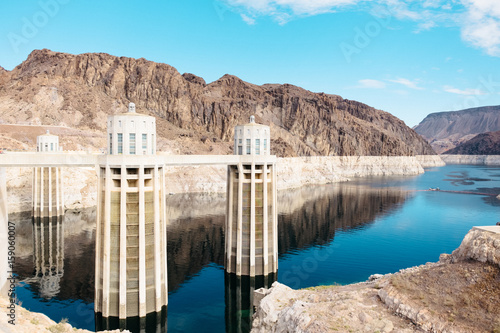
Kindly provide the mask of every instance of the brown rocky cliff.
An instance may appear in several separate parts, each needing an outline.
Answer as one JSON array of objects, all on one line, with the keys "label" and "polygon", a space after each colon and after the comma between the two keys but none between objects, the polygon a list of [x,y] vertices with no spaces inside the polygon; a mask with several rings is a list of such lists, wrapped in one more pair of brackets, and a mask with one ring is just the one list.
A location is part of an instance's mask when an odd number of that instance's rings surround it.
[{"label": "brown rocky cliff", "polygon": [[479,134],[473,138],[461,144],[456,147],[445,152],[443,154],[470,155],[500,155],[500,130],[495,132],[491,132],[483,133]]},{"label": "brown rocky cliff", "polygon": [[500,130],[500,106],[487,106],[485,107],[473,108],[459,111],[441,112],[429,114],[419,125],[415,127],[415,131],[424,137],[432,146],[436,152],[440,153],[453,148],[471,139],[478,134]]},{"label": "brown rocky cliff", "polygon": [[136,103],[138,111],[156,116],[158,120],[158,135],[175,140],[186,131],[196,142],[202,135],[211,138],[215,145],[224,143],[226,148],[231,146],[234,126],[248,121],[250,115],[254,114],[258,122],[270,125],[273,132],[273,152],[281,156],[314,155],[407,155],[434,154],[433,150],[423,139],[396,117],[358,102],[343,99],[339,96],[314,93],[292,85],[269,84],[258,86],[243,81],[235,76],[227,75],[210,84],[193,74],[181,74],[171,66],[140,59],[113,56],[100,53],[73,55],[45,50],[34,50],[27,60],[13,70],[9,80],[0,87],[0,117],[9,123],[32,122],[47,125],[62,125],[104,132],[108,113],[124,112],[129,101]]}]

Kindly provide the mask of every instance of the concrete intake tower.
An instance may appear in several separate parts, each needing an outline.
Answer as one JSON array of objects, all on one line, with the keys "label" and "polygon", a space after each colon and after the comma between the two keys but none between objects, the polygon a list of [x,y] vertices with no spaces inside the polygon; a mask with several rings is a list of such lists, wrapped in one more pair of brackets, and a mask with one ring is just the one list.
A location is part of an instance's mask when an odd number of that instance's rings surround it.
[{"label": "concrete intake tower", "polygon": [[252,115],[248,124],[234,127],[234,151],[236,155],[241,155],[239,164],[228,166],[227,193],[227,204],[225,242],[225,251],[226,255],[225,266],[227,273],[234,274],[238,276],[266,276],[271,273],[277,272],[278,259],[277,218],[277,195],[275,158],[270,155],[270,127],[255,123],[255,119]]},{"label": "concrete intake tower", "polygon": [[95,310],[103,319],[102,329],[107,329],[109,325],[107,318],[116,317],[120,318],[120,328],[127,328],[122,325],[122,320],[133,317],[145,318],[147,314],[158,313],[166,309],[168,302],[167,277],[167,250],[165,192],[165,181],[163,164],[156,158],[156,125],[154,117],[136,113],[134,104],[130,103],[127,113],[119,114],[108,117],[107,145],[108,153],[100,160],[98,170],[98,198],[95,281]]}]

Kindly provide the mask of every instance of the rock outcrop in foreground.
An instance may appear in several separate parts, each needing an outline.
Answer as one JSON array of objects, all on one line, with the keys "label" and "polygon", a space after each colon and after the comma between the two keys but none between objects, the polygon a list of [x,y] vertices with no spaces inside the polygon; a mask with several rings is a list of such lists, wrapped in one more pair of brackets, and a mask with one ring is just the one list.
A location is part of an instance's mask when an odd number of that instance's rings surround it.
[{"label": "rock outcrop in foreground", "polygon": [[256,290],[255,300],[262,298],[255,313],[252,332],[325,332],[329,331],[356,332],[500,332],[500,231],[500,225],[490,227],[475,227],[467,234],[459,248],[450,255],[442,255],[439,262],[402,270],[398,273],[382,276],[376,275],[369,277],[371,281],[347,286],[326,286],[301,290],[293,290],[277,282],[268,290]]},{"label": "rock outcrop in foreground", "polygon": [[[31,312],[16,304],[15,313],[15,325],[10,324],[7,322],[8,314],[6,308],[10,305],[9,300],[4,296],[0,296],[0,315],[2,316],[2,320],[0,320],[0,332],[5,333],[83,333],[93,333],[87,330],[74,328],[68,323],[63,321],[57,323],[44,314],[40,313]],[[113,331],[104,331],[102,332],[115,333],[131,333],[127,330],[121,331],[117,329]]]},{"label": "rock outcrop in foreground", "polygon": [[[234,126],[248,122],[250,115],[256,115],[256,121],[271,126],[272,134],[272,153],[280,157],[299,156],[407,156],[435,154],[429,144],[399,119],[386,112],[378,110],[359,102],[345,99],[339,96],[313,92],[288,84],[267,84],[260,86],[245,82],[237,77],[228,74],[209,84],[194,74],[181,74],[169,65],[145,60],[114,56],[101,53],[91,53],[74,55],[43,50],[34,50],[24,62],[9,72],[0,72],[0,117],[3,122],[12,124],[61,125],[99,134],[104,138],[107,115],[126,111],[129,102],[134,102],[139,112],[157,117],[158,138],[166,139],[157,146],[187,154],[197,153],[231,153]],[[92,146],[83,139],[68,146],[63,138],[60,143],[67,149],[76,149],[80,146]]]}]

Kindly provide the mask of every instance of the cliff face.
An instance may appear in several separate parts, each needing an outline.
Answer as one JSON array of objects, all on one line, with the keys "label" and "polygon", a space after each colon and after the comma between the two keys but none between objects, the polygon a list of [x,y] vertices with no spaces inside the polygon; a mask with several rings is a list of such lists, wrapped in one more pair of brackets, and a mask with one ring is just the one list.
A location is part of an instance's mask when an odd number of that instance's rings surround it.
[{"label": "cliff face", "polygon": [[234,125],[248,122],[249,116],[253,114],[258,122],[270,125],[273,132],[272,149],[278,156],[343,155],[417,155],[434,154],[432,148],[419,136],[396,117],[358,102],[344,99],[338,96],[311,92],[292,85],[267,84],[262,86],[253,85],[231,75],[226,75],[209,85],[201,78],[189,73],[181,75],[171,66],[140,59],[117,57],[102,53],[74,55],[53,52],[45,49],[33,51],[27,60],[6,75],[0,75],[8,80],[0,87],[0,115],[3,122],[15,123],[19,122],[48,125],[64,125],[101,132],[105,130],[107,114],[124,112],[129,101],[135,102],[139,112],[157,116],[159,136],[178,143],[180,152],[188,153],[188,147],[195,143],[199,144],[202,137],[210,138],[210,144],[201,149],[227,154],[231,150]]},{"label": "cliff face", "polygon": [[491,132],[479,134],[473,138],[461,144],[454,148],[443,153],[446,154],[469,155],[500,155],[500,131],[495,132]]},{"label": "cliff face", "polygon": [[441,112],[428,115],[419,125],[415,127],[415,131],[421,135],[429,142],[436,152],[440,153],[453,148],[481,133],[496,131],[500,131],[500,106],[490,106],[451,112]]}]

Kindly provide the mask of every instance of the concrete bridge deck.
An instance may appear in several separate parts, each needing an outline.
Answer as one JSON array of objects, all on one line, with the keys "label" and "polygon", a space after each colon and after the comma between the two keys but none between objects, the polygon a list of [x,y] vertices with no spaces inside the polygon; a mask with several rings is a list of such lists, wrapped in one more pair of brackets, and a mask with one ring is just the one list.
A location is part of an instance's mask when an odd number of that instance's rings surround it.
[{"label": "concrete bridge deck", "polygon": [[120,165],[125,158],[128,165],[134,165],[134,159],[137,159],[137,165],[160,164],[167,166],[206,165],[236,165],[240,163],[245,163],[268,164],[276,162],[276,156],[260,155],[173,155],[159,154],[150,156],[120,155],[112,155],[85,153],[70,152],[52,153],[32,153],[11,152],[0,155],[0,167],[93,167],[103,164]]}]

